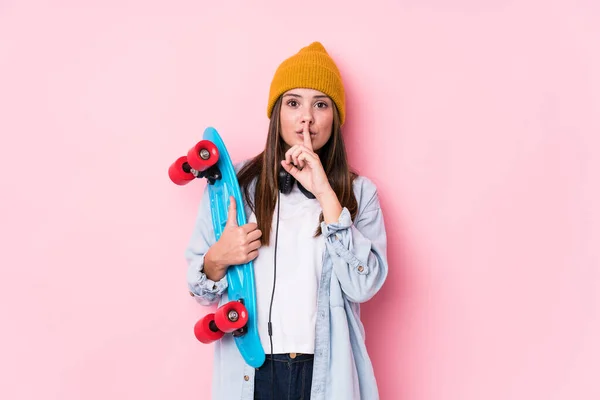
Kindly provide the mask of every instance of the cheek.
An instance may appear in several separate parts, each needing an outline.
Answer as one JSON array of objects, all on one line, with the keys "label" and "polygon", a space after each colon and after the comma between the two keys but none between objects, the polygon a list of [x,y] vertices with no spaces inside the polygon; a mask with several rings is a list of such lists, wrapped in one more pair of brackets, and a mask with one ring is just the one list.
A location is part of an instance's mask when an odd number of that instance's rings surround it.
[{"label": "cheek", "polygon": [[332,112],[330,113],[326,113],[322,115],[322,117],[319,122],[320,128],[329,132],[332,128],[333,122],[333,114]]},{"label": "cheek", "polygon": [[284,131],[288,131],[294,124],[294,119],[292,114],[288,112],[281,112],[280,117],[280,121],[282,128]]}]

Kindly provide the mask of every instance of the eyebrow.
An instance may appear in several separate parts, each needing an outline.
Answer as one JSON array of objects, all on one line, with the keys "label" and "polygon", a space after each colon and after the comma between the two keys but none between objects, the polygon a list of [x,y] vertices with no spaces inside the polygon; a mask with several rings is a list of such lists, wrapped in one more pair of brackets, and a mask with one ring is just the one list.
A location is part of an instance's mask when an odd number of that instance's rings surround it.
[{"label": "eyebrow", "polygon": [[[298,98],[302,98],[302,96],[294,93],[287,93],[289,94],[285,94],[284,97],[289,96],[290,96]],[[312,97],[315,98],[329,98],[329,96],[325,95],[316,95]]]}]

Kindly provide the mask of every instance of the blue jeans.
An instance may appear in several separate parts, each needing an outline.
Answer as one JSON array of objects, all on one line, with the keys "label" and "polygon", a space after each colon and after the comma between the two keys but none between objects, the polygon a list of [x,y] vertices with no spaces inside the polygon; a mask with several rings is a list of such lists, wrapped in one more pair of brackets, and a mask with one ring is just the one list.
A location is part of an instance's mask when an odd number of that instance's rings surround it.
[{"label": "blue jeans", "polygon": [[[255,379],[254,400],[310,400],[314,356],[311,354],[299,354],[295,358],[291,358],[289,353],[283,354],[266,355],[265,363],[255,371]],[[272,378],[272,367],[273,369],[273,381]]]}]

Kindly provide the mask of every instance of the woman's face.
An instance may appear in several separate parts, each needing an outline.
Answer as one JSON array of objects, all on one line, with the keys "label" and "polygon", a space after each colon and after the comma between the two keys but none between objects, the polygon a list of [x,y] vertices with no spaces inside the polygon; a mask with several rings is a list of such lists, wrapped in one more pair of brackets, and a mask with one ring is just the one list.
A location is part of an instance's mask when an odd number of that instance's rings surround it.
[{"label": "woman's face", "polygon": [[282,138],[289,148],[297,144],[303,144],[304,141],[303,134],[304,125],[308,124],[310,132],[312,147],[315,152],[324,146],[332,135],[333,115],[333,102],[328,96],[321,92],[313,89],[298,88],[287,91],[283,94],[280,114],[281,132]]}]

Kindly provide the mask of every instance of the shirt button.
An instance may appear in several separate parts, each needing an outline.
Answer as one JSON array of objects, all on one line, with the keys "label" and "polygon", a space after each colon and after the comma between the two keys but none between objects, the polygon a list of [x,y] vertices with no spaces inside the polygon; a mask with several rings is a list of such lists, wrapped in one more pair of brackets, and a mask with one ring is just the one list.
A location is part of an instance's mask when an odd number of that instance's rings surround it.
[{"label": "shirt button", "polygon": [[247,375],[245,375],[244,378],[245,381],[249,381],[249,376]]},{"label": "shirt button", "polygon": [[359,266],[358,269],[359,272],[363,272],[364,271],[364,267],[363,266]]},{"label": "shirt button", "polygon": [[296,353],[290,353],[290,358],[295,359],[297,355]]}]

